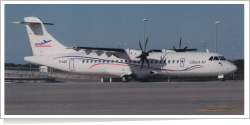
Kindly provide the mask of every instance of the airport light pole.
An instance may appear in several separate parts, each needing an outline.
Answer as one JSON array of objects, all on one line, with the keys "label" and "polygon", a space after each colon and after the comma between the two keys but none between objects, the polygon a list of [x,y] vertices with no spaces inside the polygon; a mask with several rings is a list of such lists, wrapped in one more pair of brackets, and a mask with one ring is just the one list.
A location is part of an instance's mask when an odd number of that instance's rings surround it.
[{"label": "airport light pole", "polygon": [[145,23],[144,22],[148,20],[147,19],[143,19],[143,25],[144,35],[144,46],[145,44]]},{"label": "airport light pole", "polygon": [[189,49],[190,47],[191,42],[187,42],[189,43]]},{"label": "airport light pole", "polygon": [[217,54],[217,29],[216,24],[220,24],[220,21],[216,21],[218,22],[215,22],[215,51]]},{"label": "airport light pole", "polygon": [[204,41],[200,41],[203,42],[204,42],[204,49],[206,52],[206,42]]},{"label": "airport light pole", "polygon": [[[234,49],[237,47],[233,47],[233,65],[234,63]],[[234,78],[234,72],[233,74],[233,80]]]},{"label": "airport light pole", "polygon": [[122,43],[118,43],[118,48],[120,48],[120,44]]},{"label": "airport light pole", "polygon": [[129,44],[127,43],[123,43],[126,44],[128,47],[129,50]]},{"label": "airport light pole", "polygon": [[[31,55],[31,49],[32,49],[30,45],[30,57]],[[31,70],[31,61],[30,63],[30,72]]]}]

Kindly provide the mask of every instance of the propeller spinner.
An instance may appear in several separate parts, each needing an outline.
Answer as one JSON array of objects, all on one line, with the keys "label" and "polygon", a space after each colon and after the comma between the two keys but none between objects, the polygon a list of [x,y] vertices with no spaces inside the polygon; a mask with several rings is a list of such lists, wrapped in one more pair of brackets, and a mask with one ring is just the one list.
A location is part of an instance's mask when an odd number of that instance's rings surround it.
[{"label": "propeller spinner", "polygon": [[139,45],[142,51],[141,55],[135,58],[140,58],[141,63],[142,61],[141,65],[141,69],[142,69],[144,62],[145,59],[146,61],[146,62],[148,65],[149,68],[149,62],[147,58],[148,55],[149,57],[149,52],[145,52],[146,50],[146,46],[148,41],[148,37],[147,39],[144,47],[144,51],[141,45],[140,40],[139,41]]}]

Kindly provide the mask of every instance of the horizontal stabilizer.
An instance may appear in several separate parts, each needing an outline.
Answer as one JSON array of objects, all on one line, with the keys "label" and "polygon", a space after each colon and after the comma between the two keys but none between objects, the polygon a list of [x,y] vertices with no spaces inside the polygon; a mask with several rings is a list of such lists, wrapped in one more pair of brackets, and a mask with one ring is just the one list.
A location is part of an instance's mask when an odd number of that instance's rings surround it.
[{"label": "horizontal stabilizer", "polygon": [[[11,23],[18,24],[41,24],[38,22],[13,22]],[[52,23],[42,23],[45,25],[55,25]]]}]

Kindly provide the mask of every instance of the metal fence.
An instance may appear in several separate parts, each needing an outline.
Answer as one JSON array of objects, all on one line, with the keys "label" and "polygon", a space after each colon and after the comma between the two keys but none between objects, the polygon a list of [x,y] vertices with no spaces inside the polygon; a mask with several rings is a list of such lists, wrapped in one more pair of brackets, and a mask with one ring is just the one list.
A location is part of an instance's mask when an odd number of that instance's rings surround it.
[{"label": "metal fence", "polygon": [[[103,77],[105,76],[91,76],[74,73],[67,72],[65,71],[57,70],[48,67],[46,70],[46,72],[44,72],[42,68],[38,68],[22,67],[5,67],[5,78],[15,77],[32,78],[53,78],[51,77],[60,78],[73,78],[92,79],[99,79]],[[218,80],[218,78],[216,77],[170,77],[171,81],[175,80],[182,81],[205,81]],[[231,79],[238,80],[244,80],[244,71],[236,71],[233,79],[232,74],[224,76],[228,80],[233,80]],[[160,77],[156,78],[153,78],[148,81],[155,81],[153,82],[160,81],[167,81],[170,79],[167,77]],[[112,77],[111,75],[110,77]]]},{"label": "metal fence", "polygon": [[7,78],[12,77],[16,77],[31,78],[47,78],[52,76],[52,72],[43,72],[39,71],[41,70],[40,68],[36,68],[22,67],[5,67],[5,77]]}]

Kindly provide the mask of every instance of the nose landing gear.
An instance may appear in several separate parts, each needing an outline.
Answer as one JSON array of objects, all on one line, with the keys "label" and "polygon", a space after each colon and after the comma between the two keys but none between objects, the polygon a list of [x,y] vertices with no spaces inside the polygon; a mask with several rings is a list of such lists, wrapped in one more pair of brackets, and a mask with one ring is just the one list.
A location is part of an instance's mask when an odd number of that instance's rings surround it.
[{"label": "nose landing gear", "polygon": [[221,82],[224,82],[225,80],[224,75],[218,75],[218,80],[219,78]]}]

